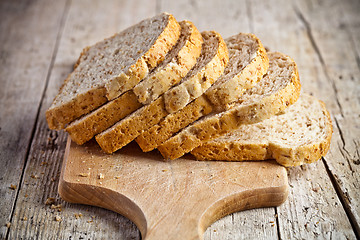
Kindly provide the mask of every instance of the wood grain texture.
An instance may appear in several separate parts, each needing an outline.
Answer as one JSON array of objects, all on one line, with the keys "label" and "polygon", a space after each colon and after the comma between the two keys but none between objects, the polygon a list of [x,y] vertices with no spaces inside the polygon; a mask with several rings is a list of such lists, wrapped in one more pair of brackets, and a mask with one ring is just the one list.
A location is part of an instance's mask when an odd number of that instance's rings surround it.
[{"label": "wood grain texture", "polygon": [[[65,147],[66,134],[47,130],[43,112],[50,104],[62,82],[70,71],[82,48],[114,33],[144,18],[166,10],[174,14],[178,20],[189,19],[201,30],[215,29],[225,37],[241,32],[254,32],[270,50],[281,51],[293,57],[298,64],[304,91],[324,100],[333,117],[334,127],[333,141],[329,153],[323,161],[306,167],[289,169],[289,177],[291,186],[289,200],[279,208],[268,208],[251,210],[229,215],[212,224],[205,233],[205,239],[243,239],[334,238],[359,239],[358,229],[360,212],[359,207],[359,107],[360,29],[359,4],[358,0],[332,1],[284,1],[280,0],[262,1],[176,1],[110,1],[69,1],[66,8],[66,1],[0,1],[0,62],[1,81],[0,96],[0,162],[3,167],[0,171],[1,186],[0,217],[1,239],[8,232],[8,239],[79,239],[84,238],[99,239],[140,239],[140,234],[135,225],[125,218],[110,211],[94,207],[64,203],[57,194],[57,182]],[[49,196],[55,198],[54,205],[62,204],[62,212],[44,204]],[[48,74],[50,79],[41,107],[38,120],[36,116],[45,88]],[[9,221],[13,212],[11,229],[4,227],[5,222]],[[63,31],[59,32],[63,16],[65,25]],[[57,36],[60,44],[55,59]],[[15,191],[8,188],[10,184],[18,185]],[[55,216],[60,216],[61,222],[55,221]],[[51,59],[55,60],[53,69]]]},{"label": "wood grain texture", "polygon": [[205,0],[195,1],[191,0],[179,1],[167,1],[163,0],[159,6],[160,12],[166,11],[167,12],[171,12],[177,20],[187,19],[193,22],[197,28],[201,31],[214,30],[220,33],[224,39],[240,32],[248,33],[252,31],[251,26],[252,23],[249,14],[246,1],[219,1],[213,0],[209,1]]},{"label": "wood grain texture", "polygon": [[[344,207],[358,238],[360,237],[360,190],[360,164],[359,147],[360,125],[359,119],[360,105],[360,71],[358,45],[360,38],[359,34],[356,35],[352,29],[360,22],[359,10],[360,6],[360,2],[348,1],[341,2],[335,1],[312,3],[308,1],[296,4],[297,14],[307,28],[309,37],[313,39],[312,43],[320,62],[327,81],[323,83],[331,86],[333,94],[321,92],[325,101],[337,106],[333,110],[334,126],[334,135],[330,152],[324,159],[327,169]],[[348,18],[354,19],[349,23]]]},{"label": "wood grain texture", "polygon": [[[320,162],[299,168],[292,168],[289,172],[290,189],[292,200],[278,208],[279,222],[279,235],[285,239],[293,238],[298,239],[312,239],[320,236],[326,238],[333,236],[337,238],[355,238],[351,224],[347,219],[347,215],[341,204],[341,200],[337,197],[331,181],[331,176],[329,176],[325,165]],[[293,57],[298,65],[303,91],[314,95],[325,102],[331,114],[333,114],[339,111],[338,106],[334,98],[335,93],[331,84],[323,70],[321,61],[319,59],[317,50],[314,46],[306,24],[299,14],[298,9],[295,4],[288,4],[287,1],[278,1],[277,4],[283,6],[279,8],[270,3],[260,5],[260,1],[251,1],[252,6],[251,9],[256,8],[252,13],[254,20],[254,33],[257,34],[264,44],[272,50],[279,50]],[[320,194],[319,194],[322,189],[327,189]],[[313,19],[312,23],[317,21]]]},{"label": "wood grain texture", "polygon": [[[5,224],[11,221],[13,209],[19,189],[23,169],[26,162],[29,147],[31,143],[33,131],[37,120],[38,109],[42,98],[43,91],[46,85],[48,75],[51,70],[55,49],[57,36],[60,27],[65,5],[65,1],[24,1],[20,2],[10,1],[0,1],[0,86],[0,161],[1,165],[0,172],[1,183],[0,188],[0,239],[4,239],[8,230]],[[12,184],[17,189],[9,189]]]},{"label": "wood grain texture", "polygon": [[119,213],[132,220],[138,226],[144,239],[202,239],[202,234],[209,225],[216,220],[233,212],[261,207],[277,206],[286,200],[288,191],[287,174],[286,169],[273,161],[247,162],[210,162],[196,161],[185,157],[174,161],[164,161],[158,152],[143,153],[139,147],[134,143],[111,155],[104,153],[94,140],[82,146],[72,143],[69,137],[65,154],[63,166],[59,182],[59,194],[66,201],[103,207]]},{"label": "wood grain texture", "polygon": [[[83,238],[100,239],[139,239],[139,232],[133,223],[118,214],[102,209],[66,203],[60,199],[57,193],[57,183],[65,148],[66,136],[63,132],[50,131],[47,126],[45,118],[45,111],[50,105],[59,88],[68,74],[69,74],[83,47],[103,39],[147,17],[155,15],[155,8],[150,8],[146,6],[153,6],[154,2],[148,1],[99,1],[95,0],[89,1],[80,1],[76,0],[69,3],[64,25],[59,44],[56,57],[40,112],[26,167],[23,174],[23,178],[8,235],[9,239],[23,238],[28,239],[79,239]],[[55,198],[54,206],[60,204],[62,211],[58,213],[58,209],[51,209],[51,205],[44,204],[48,198]],[[59,222],[55,220],[56,215],[60,218]],[[78,217],[80,212],[83,217]],[[129,14],[119,14],[121,12]]]}]

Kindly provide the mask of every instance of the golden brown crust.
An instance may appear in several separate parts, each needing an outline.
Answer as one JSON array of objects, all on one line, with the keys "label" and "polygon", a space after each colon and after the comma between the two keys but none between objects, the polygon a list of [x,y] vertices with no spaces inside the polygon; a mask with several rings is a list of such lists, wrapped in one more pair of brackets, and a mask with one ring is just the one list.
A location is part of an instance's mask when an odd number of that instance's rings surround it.
[{"label": "golden brown crust", "polygon": [[161,119],[167,115],[167,113],[164,107],[164,100],[162,96],[147,106],[146,105],[139,109],[116,124],[112,127],[101,133],[96,136],[96,140],[102,149],[107,153],[112,153],[116,151],[129,143],[139,135],[141,134],[143,130],[148,128],[158,123]]},{"label": "golden brown crust", "polygon": [[325,127],[326,137],[319,142],[315,142],[301,146],[287,147],[271,143],[243,143],[235,141],[224,142],[212,141],[204,142],[201,146],[194,149],[190,152],[199,160],[215,160],[234,161],[257,160],[275,159],[280,164],[287,167],[300,165],[314,162],[325,156],[329,149],[332,135],[332,125],[330,115],[322,101],[319,101],[322,107],[325,118]]},{"label": "golden brown crust", "polygon": [[[101,133],[96,136],[96,140],[104,151],[108,153],[111,153],[123,147],[133,140],[145,130],[156,124],[164,118],[168,114],[165,108],[164,99],[162,95],[161,97],[149,104],[144,106],[134,113],[116,124],[111,128],[102,133]],[[195,65],[196,59],[200,54],[201,50],[202,39],[201,35],[192,23],[191,24],[193,27],[191,37],[192,40],[185,44],[179,53],[181,52],[181,56],[177,56],[178,62],[178,71],[174,71],[173,67],[166,68],[159,73],[164,74],[170,73],[173,77],[173,79],[180,79],[185,76],[192,66]],[[189,59],[185,60],[179,60],[180,59],[185,59],[185,55]],[[190,58],[194,58],[194,61],[189,60]],[[183,68],[180,71],[179,68]]]},{"label": "golden brown crust", "polygon": [[76,99],[74,99],[59,106],[58,107],[50,108],[46,111],[46,117],[49,128],[57,130],[64,129],[67,124],[80,117],[83,115],[88,113],[102,105],[108,101],[105,96],[106,92],[105,88],[95,88],[90,91],[84,94],[79,94]]},{"label": "golden brown crust", "polygon": [[193,100],[201,95],[218,79],[223,72],[229,60],[228,52],[226,44],[220,34],[214,31],[210,33],[215,35],[218,42],[218,46],[216,54],[210,62],[200,71],[195,75],[182,84],[179,85],[173,88],[164,94],[165,100],[165,104],[166,108],[169,113],[173,113],[180,110]]},{"label": "golden brown crust", "polygon": [[218,109],[223,110],[228,109],[232,107],[232,103],[236,101],[246,90],[254,86],[263,76],[266,73],[269,66],[269,60],[266,51],[261,42],[254,34],[249,34],[252,38],[257,43],[257,47],[256,56],[240,73],[233,78],[216,87],[217,88],[212,88],[205,92],[205,93],[208,98]]},{"label": "golden brown crust", "polygon": [[[96,135],[104,131],[129,114],[133,112],[142,106],[137,97],[132,90],[128,92],[102,106],[93,112],[70,124],[66,129],[74,141],[78,144],[82,144],[89,140]],[[185,76],[188,70],[194,65],[199,54],[200,55],[202,38],[199,32],[191,22],[186,21],[184,24],[188,24],[191,30],[191,36],[189,36],[188,44],[184,44],[179,52],[182,58],[187,58],[187,61],[182,61],[182,65],[177,63],[177,71],[174,71],[174,65],[172,61],[156,73],[164,75],[171,73],[174,77],[170,79],[181,79],[181,77]],[[158,76],[151,75],[151,78],[158,78]],[[174,59],[180,57],[175,55]],[[169,81],[167,78],[163,81]],[[149,117],[148,115],[143,117]]]},{"label": "golden brown crust", "polygon": [[282,89],[274,94],[269,95],[254,103],[239,107],[235,106],[219,115],[215,115],[207,117],[206,120],[195,122],[195,123],[168,140],[158,147],[159,150],[165,158],[174,159],[178,158],[199,146],[204,142],[214,139],[238,128],[242,124],[255,123],[268,118],[282,111],[297,100],[300,94],[300,89],[301,87],[297,69],[295,66],[295,69],[288,84]]},{"label": "golden brown crust", "polygon": [[230,161],[234,161],[257,160],[263,160],[269,158],[267,148],[268,148],[267,144],[261,144],[263,143],[255,144],[241,144],[233,143],[223,144],[219,142],[209,141],[204,143],[200,146],[192,150],[191,154],[195,156],[197,160],[211,160]]},{"label": "golden brown crust", "polygon": [[65,131],[67,131],[73,141],[80,145],[83,144],[93,138],[95,135],[100,133],[108,128],[134,111],[143,105],[137,101],[137,97],[135,95],[132,91],[128,91],[119,97],[111,101],[104,105],[87,115],[73,122],[66,127]]},{"label": "golden brown crust", "polygon": [[184,26],[189,29],[190,34],[186,40],[184,45],[177,54],[175,58],[171,62],[165,66],[165,68],[155,72],[150,78],[145,79],[133,88],[134,93],[138,96],[138,101],[145,105],[150,103],[164,93],[173,86],[179,83],[186,75],[189,71],[195,64],[201,52],[202,45],[203,39],[200,33],[193,23],[185,20],[180,23],[181,26]]},{"label": "golden brown crust", "polygon": [[[189,92],[190,85],[196,86],[200,84],[199,88],[202,88],[201,92],[202,92],[213,84],[217,78],[221,75],[228,61],[228,54],[226,45],[219,33],[213,32],[216,36],[219,43],[216,54],[210,62],[192,77],[185,82],[170,90],[164,95],[167,110],[169,113],[169,102],[166,103],[166,100],[170,101],[174,101],[178,103],[181,96],[188,96],[186,100],[181,100],[180,105],[175,106],[171,106],[170,114],[162,121],[149,129],[135,139],[144,152],[152,150],[169,138],[175,133],[201,117],[210,113],[213,109],[210,102],[206,98],[205,96],[200,94],[199,95],[193,94],[191,98]],[[167,98],[168,94],[172,97]],[[172,92],[176,91],[176,95]],[[183,87],[186,83],[187,86]],[[189,102],[194,99],[195,101]],[[181,106],[185,103],[185,106]]]},{"label": "golden brown crust", "polygon": [[321,101],[319,101],[323,109],[323,113],[326,117],[326,135],[323,141],[305,145],[294,148],[287,148],[279,146],[273,145],[269,145],[269,155],[272,156],[268,158],[274,158],[280,164],[288,167],[293,166],[297,166],[302,165],[306,163],[310,163],[314,162],[318,160],[322,157],[326,155],[329,149],[333,130],[331,118],[329,113],[326,108],[325,104]]},{"label": "golden brown crust", "polygon": [[[125,80],[126,86],[121,90],[124,92],[128,89],[134,87],[139,78],[143,78],[148,72],[149,67],[153,68],[155,66],[163,60],[167,52],[175,45],[180,34],[180,26],[172,15],[169,14],[168,24],[153,45],[134,65],[130,67],[127,74],[124,73],[119,76],[107,86],[100,86],[82,94],[77,95],[77,97],[56,107],[49,108],[46,113],[46,118],[50,129],[55,129],[57,130],[64,129],[66,125],[78,118],[92,111],[107,102],[109,98],[113,99],[120,95],[118,90],[121,86],[117,83],[121,80]],[[79,59],[87,51],[88,47],[83,50],[83,51]],[[110,91],[111,87],[111,84],[115,85],[113,90]],[[75,68],[78,64],[78,61],[75,65]]]},{"label": "golden brown crust", "polygon": [[155,42],[149,50],[143,55],[139,58],[135,64],[130,67],[128,71],[113,79],[104,85],[107,91],[106,96],[108,100],[112,100],[119,96],[126,91],[130,90],[138,83],[153,69],[164,60],[166,55],[176,43],[180,36],[181,28],[179,24],[173,16],[174,15],[169,14],[168,24]]},{"label": "golden brown crust", "polygon": [[153,126],[144,132],[136,138],[136,141],[143,151],[147,152],[152,150],[169,138],[175,133],[201,117],[206,115],[210,113],[213,109],[211,103],[202,95],[176,113],[170,114],[163,120],[159,123]]}]

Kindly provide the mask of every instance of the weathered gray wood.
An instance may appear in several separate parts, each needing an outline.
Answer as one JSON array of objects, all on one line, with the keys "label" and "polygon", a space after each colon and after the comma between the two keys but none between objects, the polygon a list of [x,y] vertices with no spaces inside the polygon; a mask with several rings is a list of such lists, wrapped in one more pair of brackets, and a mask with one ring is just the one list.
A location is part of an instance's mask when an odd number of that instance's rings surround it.
[{"label": "weathered gray wood", "polygon": [[359,13],[360,5],[358,1],[329,1],[312,3],[308,2],[300,2],[295,6],[298,10],[298,15],[303,17],[304,24],[308,23],[310,33],[313,37],[314,47],[318,49],[318,57],[322,64],[322,68],[327,78],[327,82],[331,84],[334,94],[323,92],[322,93],[326,102],[336,102],[340,111],[333,114],[334,124],[334,133],[330,153],[325,158],[325,162],[329,170],[329,173],[337,190],[358,237],[360,237],[360,164],[359,147],[360,125],[359,119],[360,107],[360,71],[359,50],[360,34],[354,30],[359,27],[360,19]]},{"label": "weathered gray wood", "polygon": [[[36,123],[38,110],[49,71],[51,67],[57,36],[64,11],[65,1],[0,1],[0,108],[0,184],[0,239],[5,238],[7,231],[6,223],[10,222],[14,205],[17,195],[24,165],[32,136],[32,131]],[[15,190],[10,189],[11,185],[17,186]]]},{"label": "weathered gray wood", "polygon": [[[279,234],[281,238],[288,239],[294,239],[333,238],[355,238],[353,230],[339,199],[336,195],[324,164],[321,161],[310,165],[289,169],[289,180],[292,187],[290,193],[288,201],[278,208]],[[335,93],[332,85],[323,69],[317,50],[309,33],[308,26],[299,14],[298,9],[288,1],[276,1],[276,4],[269,2],[251,1],[252,7],[252,14],[254,21],[254,33],[258,35],[265,45],[274,51],[281,51],[293,57],[298,64],[300,76],[304,92],[309,92],[326,102],[328,108],[332,114],[341,112],[335,98]],[[315,18],[308,22],[312,24],[315,22],[319,23],[320,18]]]},{"label": "weathered gray wood", "polygon": [[[345,238],[356,239],[348,219],[349,215],[355,230],[359,225],[359,128],[359,76],[360,60],[359,2],[354,0],[340,1],[203,1],[143,1],[72,1],[46,94],[42,107],[17,202],[9,238],[73,239],[82,238],[104,238],[108,239],[139,238],[139,232],[130,221],[114,213],[102,209],[64,203],[57,195],[57,181],[65,144],[65,134],[48,130],[45,122],[44,111],[50,104],[63,80],[70,71],[82,48],[156,12],[167,11],[174,13],[178,20],[186,18],[194,22],[200,30],[217,29],[225,38],[240,31],[256,33],[271,50],[283,51],[293,57],[298,64],[304,91],[312,93],[325,102],[332,115],[335,127],[331,149],[324,161],[302,167],[289,170],[291,189],[288,201],[279,208],[258,209],[230,215],[214,223],[205,234],[206,239],[293,238]],[[0,100],[0,158],[2,166],[0,176],[2,184],[0,188],[1,239],[8,229],[3,225],[8,221],[17,192],[7,188],[11,183],[18,186],[37,111],[54,50],[56,37],[65,8],[65,2],[59,1],[49,3],[40,1],[1,2],[0,14],[0,67],[1,77]],[[55,205],[62,204],[62,213],[45,204],[47,197],[55,197]],[[55,216],[59,216],[63,221],[55,222]],[[279,218],[274,216],[277,211]]]},{"label": "weathered gray wood", "polygon": [[231,214],[217,221],[210,226],[205,232],[204,239],[225,239],[229,240],[236,239],[278,239],[276,216],[275,209],[273,208],[261,208],[259,209],[254,209],[242,212]]},{"label": "weathered gray wood", "polygon": [[218,31],[224,38],[231,36],[240,32],[252,32],[251,28],[252,20],[247,8],[247,1],[218,1],[214,0],[208,1],[205,0],[197,1],[188,0],[184,1],[167,1],[163,0],[161,3],[160,12],[164,11],[172,13],[178,21],[185,19],[192,21],[199,30],[199,31],[212,30]]},{"label": "weathered gray wood", "polygon": [[[83,47],[103,39],[145,18],[155,15],[155,3],[150,1],[104,1],[100,0],[82,1],[70,1],[69,9],[61,38],[59,47],[44,100],[41,109],[33,143],[29,155],[29,159],[24,174],[22,187],[20,190],[10,231],[9,238],[14,239],[18,238],[33,239],[139,239],[140,235],[135,225],[124,217],[112,212],[98,208],[66,203],[60,199],[57,193],[58,178],[63,157],[66,136],[63,132],[49,131],[45,119],[45,112],[63,81],[70,72]],[[45,205],[47,198],[55,198],[54,206],[61,204],[61,213],[56,209],[51,209],[51,205]],[[56,216],[62,220],[56,222]]]}]

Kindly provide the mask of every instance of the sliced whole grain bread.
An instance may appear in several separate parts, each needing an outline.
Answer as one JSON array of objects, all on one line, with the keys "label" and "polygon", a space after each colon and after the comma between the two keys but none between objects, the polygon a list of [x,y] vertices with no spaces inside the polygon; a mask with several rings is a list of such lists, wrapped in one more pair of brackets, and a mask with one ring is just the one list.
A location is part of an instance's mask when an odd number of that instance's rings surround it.
[{"label": "sliced whole grain bread", "polygon": [[166,159],[174,159],[179,157],[199,146],[204,142],[209,141],[237,129],[243,124],[255,123],[268,118],[282,111],[292,104],[298,99],[300,92],[300,81],[298,76],[298,72],[296,64],[290,57],[280,53],[268,53],[270,64],[267,74],[252,88],[246,91],[230,109],[217,113],[212,113],[198,120],[182,130],[159,146],[158,149]]},{"label": "sliced whole grain bread", "polygon": [[302,94],[297,102],[288,108],[282,113],[258,123],[249,125],[242,125],[237,130],[218,138],[204,143],[190,152],[199,160],[217,160],[234,161],[274,159],[283,166],[296,166],[317,161],[326,154],[329,149],[332,132],[332,125],[330,116],[323,103],[315,98],[305,94]]},{"label": "sliced whole grain bread", "polygon": [[92,46],[85,48],[75,66],[74,70],[67,78],[46,114],[48,124],[50,129],[62,129],[69,123],[81,116],[88,113],[102,105],[108,101],[114,99],[126,91],[132,88],[160,63],[164,60],[166,54],[176,43],[180,35],[180,26],[172,15],[167,13],[162,13],[152,18],[146,19],[135,25],[123,31]]},{"label": "sliced whole grain bread", "polygon": [[[163,85],[179,82],[196,63],[196,59],[200,56],[203,39],[200,33],[192,23],[188,21],[180,21],[181,31],[181,35],[177,43],[167,54],[163,62],[158,65],[148,76],[143,79],[141,83],[149,84],[154,81],[163,83]],[[88,141],[97,134],[98,134],[107,129],[131,113],[143,106],[139,101],[138,98],[132,90],[130,90],[116,99],[112,100],[88,114],[74,121],[67,126],[65,130],[69,133],[73,141],[80,145]],[[156,94],[162,94],[165,90],[158,88]],[[178,61],[179,57],[187,59],[186,61]],[[155,99],[155,93],[150,96]],[[162,77],[167,76],[166,79]]]},{"label": "sliced whole grain bread", "polygon": [[230,108],[244,92],[252,87],[261,79],[268,69],[269,62],[266,51],[261,42],[254,34],[240,33],[231,37],[230,37],[225,40],[229,51],[229,57],[234,60],[230,61],[223,74],[218,81],[205,92],[207,97],[217,108],[222,110]]},{"label": "sliced whole grain bread", "polygon": [[144,105],[137,101],[137,97],[132,91],[128,91],[117,98],[107,103],[99,108],[84,116],[70,123],[64,130],[69,133],[71,139],[79,145],[81,145],[93,138],[97,134],[107,129],[113,125],[117,122],[133,112]]},{"label": "sliced whole grain bread", "polygon": [[209,114],[214,110],[213,106],[207,99],[204,94],[199,97],[187,105],[182,109],[174,113],[167,115],[163,120],[149,128],[140,135],[135,139],[137,143],[144,152],[147,152],[152,150],[163,143],[168,139],[174,134],[187,126],[198,119]]},{"label": "sliced whole grain bread", "polygon": [[197,62],[196,66],[192,68],[185,78],[183,78],[179,84],[168,91],[164,95],[165,107],[168,112],[171,113],[178,111],[183,108],[189,103],[200,96],[210,87],[211,87],[223,72],[229,61],[229,56],[226,44],[220,34],[214,31],[206,31],[201,34],[208,43],[203,45],[204,50]]},{"label": "sliced whole grain bread", "polygon": [[[194,101],[184,106],[182,99],[172,95],[174,91],[181,93],[177,95],[187,99],[189,95],[190,90],[181,88],[178,89],[174,88],[165,94],[165,99],[172,97],[167,103],[167,109],[170,114],[163,120],[142,133],[136,140],[143,151],[150,151],[164,142],[174,134],[187,126],[201,117],[207,115],[216,109],[223,109],[230,106],[233,98],[238,94],[237,99],[245,91],[246,87],[250,86],[256,82],[268,70],[269,61],[265,51],[260,41],[255,35],[250,34],[241,33],[224,40],[228,47],[229,55],[229,62],[224,71],[223,75],[201,96]],[[220,92],[224,93],[233,91],[235,94],[230,94],[225,98],[220,101],[215,101],[215,104],[224,103],[223,107],[214,105],[208,100],[207,96],[213,96],[216,100],[216,94]],[[208,76],[212,73],[211,66],[205,71],[209,71]],[[244,84],[250,82],[248,85]]]},{"label": "sliced whole grain bread", "polygon": [[202,47],[203,39],[202,35],[193,24],[192,22],[184,20],[179,24],[184,30],[176,47],[179,51],[174,51],[171,61],[167,62],[162,71],[158,71],[150,76],[146,77],[143,81],[136,85],[133,90],[138,97],[138,101],[144,104],[148,104],[155,100],[173,86],[179,83],[187,74],[197,62],[197,58],[200,56]]},{"label": "sliced whole grain bread", "polygon": [[[162,120],[168,113],[166,107],[164,94],[159,97],[159,98],[149,104],[144,106],[120,121],[110,128],[96,136],[96,140],[104,151],[108,153],[111,153],[121,148],[133,140],[145,130]],[[212,31],[210,32],[203,32],[202,35],[204,39],[201,55],[198,59],[197,63],[194,67],[182,81],[172,89],[180,87],[190,82],[195,84],[199,83],[199,79],[203,80],[201,87],[198,91],[205,91],[222,73],[228,61],[228,57],[226,45],[221,37],[218,33]],[[190,97],[183,101],[190,101],[191,97]],[[211,65],[211,69],[206,67]],[[210,55],[210,57],[205,56]]]}]

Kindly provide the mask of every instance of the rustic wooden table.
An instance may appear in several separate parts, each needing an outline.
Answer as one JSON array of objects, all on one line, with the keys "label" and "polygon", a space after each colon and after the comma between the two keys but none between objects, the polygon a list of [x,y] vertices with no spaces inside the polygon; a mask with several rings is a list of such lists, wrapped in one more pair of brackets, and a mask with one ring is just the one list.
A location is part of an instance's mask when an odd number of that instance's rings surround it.
[{"label": "rustic wooden table", "polygon": [[241,32],[254,32],[269,49],[283,52],[293,57],[298,64],[303,91],[313,94],[325,102],[332,116],[334,131],[331,148],[327,156],[313,164],[288,169],[290,189],[288,200],[280,207],[257,209],[229,215],[211,225],[205,233],[205,239],[355,239],[360,237],[360,119],[360,2],[356,0],[336,1],[289,1],[285,0],[261,1],[222,1],[138,0],[134,1],[86,0],[26,0],[22,1],[4,0],[0,2],[0,122],[0,239],[140,239],[140,233],[132,222],[118,214],[99,208],[67,203],[61,200],[57,192],[57,186],[67,135],[63,132],[49,131],[45,119],[45,112],[63,81],[69,73],[82,48],[113,34],[142,19],[163,11],[173,13],[178,20],[191,19],[200,30],[215,29],[225,37]]}]

